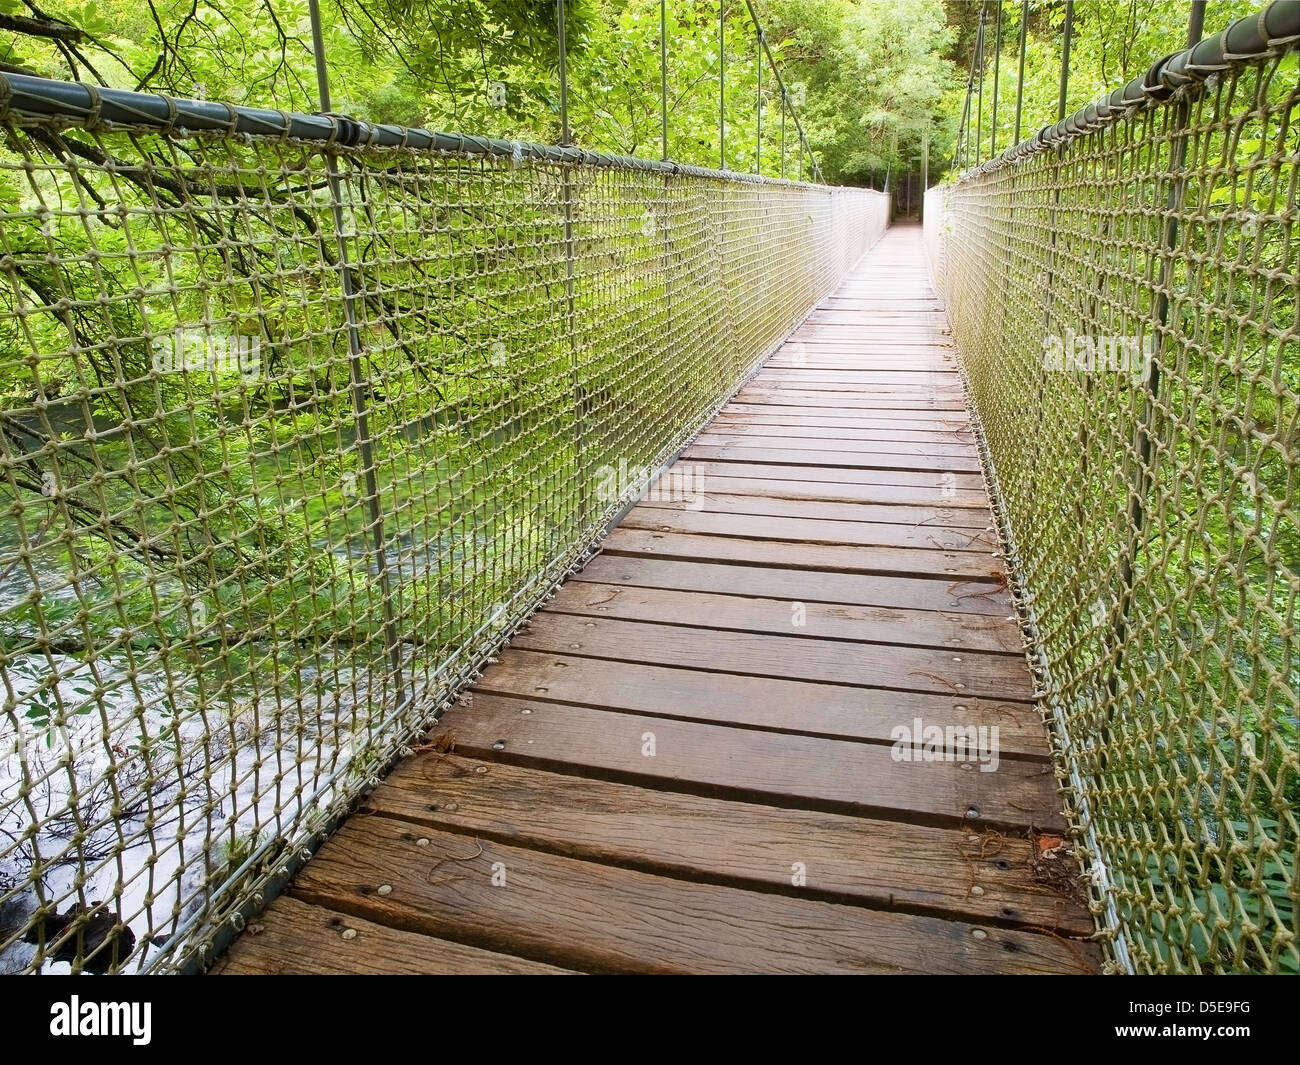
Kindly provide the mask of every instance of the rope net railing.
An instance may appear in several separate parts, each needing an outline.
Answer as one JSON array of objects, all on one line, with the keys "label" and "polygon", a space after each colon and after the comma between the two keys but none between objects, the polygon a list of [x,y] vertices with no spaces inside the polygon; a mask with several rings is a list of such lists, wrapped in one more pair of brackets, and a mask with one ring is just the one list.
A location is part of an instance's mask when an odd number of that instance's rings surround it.
[{"label": "rope net railing", "polygon": [[1146,972],[1296,972],[1300,965],[1298,933],[1300,766],[1296,720],[1300,701],[1300,345],[1297,341],[1297,176],[1300,171],[1300,4],[1275,4],[1190,50],[1156,64],[1145,77],[928,196],[925,213],[929,251],[980,421],[1007,547],[1056,745],[1065,799],[1086,853],[1099,928],[1115,969]]},{"label": "rope net railing", "polygon": [[[433,719],[515,627],[588,554],[606,527],[884,230],[884,196],[552,149],[69,86],[15,75],[0,79],[0,391],[0,684],[0,968],[10,971],[141,971],[199,964]],[[653,489],[693,494],[704,486],[678,469]]]}]

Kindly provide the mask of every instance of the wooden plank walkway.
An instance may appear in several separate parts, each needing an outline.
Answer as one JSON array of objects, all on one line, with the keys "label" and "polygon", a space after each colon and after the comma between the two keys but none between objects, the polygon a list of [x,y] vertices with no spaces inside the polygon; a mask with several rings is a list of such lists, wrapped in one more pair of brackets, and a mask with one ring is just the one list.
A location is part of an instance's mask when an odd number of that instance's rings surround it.
[{"label": "wooden plank walkway", "polygon": [[[1065,828],[952,351],[924,266],[919,228],[893,228],[681,456],[705,474],[704,502],[644,502],[633,509],[582,573],[570,581],[438,726],[456,747],[407,757],[216,966],[221,972],[1088,972],[1099,966],[1089,913],[1071,892],[1069,851],[1054,837]],[[917,725],[997,727],[997,770],[990,760],[897,760],[894,730]]]}]

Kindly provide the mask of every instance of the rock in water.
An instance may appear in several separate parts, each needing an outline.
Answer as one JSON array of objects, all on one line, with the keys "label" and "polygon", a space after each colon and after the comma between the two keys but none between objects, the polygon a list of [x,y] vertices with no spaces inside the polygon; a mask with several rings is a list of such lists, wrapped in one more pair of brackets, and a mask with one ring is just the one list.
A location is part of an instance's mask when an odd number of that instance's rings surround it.
[{"label": "rock in water", "polygon": [[30,944],[48,943],[66,935],[48,955],[55,960],[75,963],[80,956],[80,969],[100,975],[125,961],[135,947],[136,937],[131,928],[123,923],[120,915],[106,910],[97,904],[86,907],[77,902],[64,914],[56,913],[33,926],[23,937]]}]

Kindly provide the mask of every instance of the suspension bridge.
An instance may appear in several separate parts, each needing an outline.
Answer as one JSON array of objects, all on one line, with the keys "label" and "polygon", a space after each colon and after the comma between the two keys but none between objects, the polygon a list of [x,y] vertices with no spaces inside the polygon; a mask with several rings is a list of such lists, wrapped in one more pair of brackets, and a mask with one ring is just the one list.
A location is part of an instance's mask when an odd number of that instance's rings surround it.
[{"label": "suspension bridge", "polygon": [[563,96],[558,147],[368,124],[331,113],[323,64],[320,115],[294,114],[0,74],[1,182],[15,191],[0,230],[0,365],[17,380],[0,428],[6,530],[0,668],[11,748],[0,781],[0,957],[11,970],[281,972],[1286,972],[1297,968],[1297,756],[1300,424],[1295,216],[1300,2],[1280,0],[1202,40],[1197,12],[1185,48],[1076,114],[1061,121],[998,153],[968,105],[955,180],[925,192],[924,225],[892,224],[890,194],[824,186],[777,67],[766,55],[798,137],[795,180],[698,166],[588,152],[572,143]]}]

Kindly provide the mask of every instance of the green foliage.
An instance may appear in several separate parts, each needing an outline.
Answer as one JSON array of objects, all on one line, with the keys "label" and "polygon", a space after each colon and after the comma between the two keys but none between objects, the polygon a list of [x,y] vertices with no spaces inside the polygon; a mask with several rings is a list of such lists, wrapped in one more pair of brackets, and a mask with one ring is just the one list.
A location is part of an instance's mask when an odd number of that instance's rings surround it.
[{"label": "green foliage", "polygon": [[791,79],[806,85],[808,121],[812,141],[821,153],[826,173],[848,183],[881,183],[887,171],[918,169],[926,145],[934,160],[946,158],[951,151],[953,125],[945,121],[944,97],[955,77],[955,67],[944,56],[952,37],[940,0],[783,0],[772,4],[775,32],[788,40],[783,49]]},{"label": "green foliage", "polygon": [[[958,121],[966,106],[967,74],[975,67],[969,112],[970,138],[978,137],[980,161],[1013,146],[1017,95],[1021,102],[1021,140],[1058,121],[1065,7],[1061,2],[1030,4],[1023,85],[1018,85],[1018,52],[1021,29],[1021,4],[1003,3],[1000,58],[993,3],[988,4],[983,66],[975,65],[979,2],[949,2],[960,28],[961,79],[950,84],[943,112]],[[1156,59],[1187,46],[1189,2],[1179,0],[1075,0],[1064,114],[1068,115],[1144,73]],[[1215,34],[1234,20],[1259,10],[1259,0],[1218,0],[1208,5],[1203,35]],[[994,69],[997,73],[997,115],[994,123]],[[977,159],[973,147],[967,163],[972,166]]]},{"label": "green foliage", "polygon": [[[323,13],[334,109],[374,121],[553,143],[560,139],[556,11],[553,0],[325,0]],[[886,171],[914,164],[928,138],[936,158],[950,155],[953,124],[941,106],[956,74],[945,54],[953,40],[941,0],[771,0],[758,6],[768,40],[828,181],[880,184]],[[259,0],[246,4],[159,0],[67,0],[46,5],[49,16],[85,31],[79,43],[66,45],[36,36],[0,33],[0,61],[52,77],[78,77],[118,86],[305,111],[318,108],[306,0]],[[659,0],[567,0],[571,127],[577,142],[592,149],[657,157],[661,153],[660,8]],[[726,163],[730,169],[797,176],[801,171],[794,117],[760,51],[748,10],[740,0],[725,3]],[[667,12],[669,155],[679,161],[712,167],[719,163],[719,76],[724,61],[714,0],[669,0]]]}]

